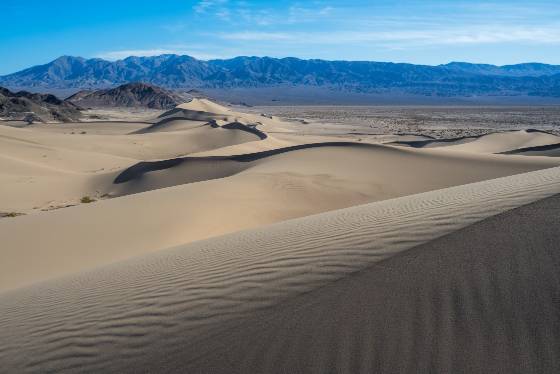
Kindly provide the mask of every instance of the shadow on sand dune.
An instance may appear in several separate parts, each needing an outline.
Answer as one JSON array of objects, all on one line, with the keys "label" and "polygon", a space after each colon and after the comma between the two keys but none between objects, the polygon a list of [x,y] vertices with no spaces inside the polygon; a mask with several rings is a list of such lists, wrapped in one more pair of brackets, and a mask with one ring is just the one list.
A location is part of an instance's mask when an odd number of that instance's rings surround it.
[{"label": "shadow on sand dune", "polygon": [[[201,164],[213,161],[244,163],[255,161],[279,154],[305,149],[323,147],[350,147],[375,148],[380,146],[369,144],[363,144],[352,142],[324,142],[322,143],[303,144],[282,148],[269,150],[255,153],[227,156],[189,157],[184,157],[158,161],[146,161],[140,162],[126,169],[118,175],[114,181],[114,184],[120,184],[141,178],[144,174],[156,171],[164,170],[188,163],[191,164]],[[224,175],[215,178],[228,176]]]}]

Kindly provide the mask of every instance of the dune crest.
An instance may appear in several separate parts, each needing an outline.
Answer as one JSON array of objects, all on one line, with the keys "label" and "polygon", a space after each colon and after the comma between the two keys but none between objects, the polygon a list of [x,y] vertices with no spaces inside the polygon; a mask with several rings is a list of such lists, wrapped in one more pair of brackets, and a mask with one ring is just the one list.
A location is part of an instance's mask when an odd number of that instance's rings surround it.
[{"label": "dune crest", "polygon": [[185,103],[178,105],[177,108],[193,111],[203,112],[215,114],[229,114],[232,112],[229,108],[206,99],[193,98],[193,99]]}]

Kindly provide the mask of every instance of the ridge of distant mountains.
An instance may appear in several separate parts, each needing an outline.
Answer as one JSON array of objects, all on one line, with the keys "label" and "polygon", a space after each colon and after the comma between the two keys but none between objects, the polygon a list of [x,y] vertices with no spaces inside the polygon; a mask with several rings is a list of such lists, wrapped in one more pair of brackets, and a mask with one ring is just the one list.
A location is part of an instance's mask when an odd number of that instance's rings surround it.
[{"label": "ridge of distant mountains", "polygon": [[364,61],[348,61],[304,60],[296,58],[242,57],[204,61],[185,55],[162,55],[151,57],[130,57],[116,61],[108,61],[98,58],[86,59],[79,57],[63,56],[47,64],[36,66],[11,74],[0,77],[0,86],[40,89],[81,89],[106,88],[133,81],[143,81],[170,89],[231,89],[288,86],[319,87],[334,90],[363,93],[419,95],[445,97],[493,96],[517,96],[560,97],[560,66],[534,63],[500,66],[457,62],[436,66]]},{"label": "ridge of distant mountains", "polygon": [[83,107],[142,107],[154,109],[171,109],[178,105],[187,101],[192,97],[189,95],[176,93],[153,85],[141,82],[134,82],[121,85],[115,88],[92,91],[80,91],[67,98],[65,101],[70,102]]},{"label": "ridge of distant mountains", "polygon": [[78,119],[81,115],[81,108],[74,104],[57,98],[56,96],[50,94],[32,93],[24,91],[13,92],[0,86],[0,118],[15,120],[22,120],[30,123],[35,122],[45,122],[49,121],[68,122]]}]

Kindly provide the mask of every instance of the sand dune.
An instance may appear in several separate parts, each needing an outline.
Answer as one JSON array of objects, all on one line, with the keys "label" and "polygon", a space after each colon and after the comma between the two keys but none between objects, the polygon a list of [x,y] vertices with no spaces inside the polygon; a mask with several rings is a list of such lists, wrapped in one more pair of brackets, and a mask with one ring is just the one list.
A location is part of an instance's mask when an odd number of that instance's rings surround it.
[{"label": "sand dune", "polygon": [[416,148],[444,148],[449,150],[489,154],[492,153],[500,153],[513,152],[518,149],[557,144],[560,142],[560,137],[546,132],[534,130],[520,130],[487,134],[479,137],[465,137],[453,139],[442,139],[411,141],[403,141],[395,142],[395,144],[409,146]]},{"label": "sand dune", "polygon": [[556,157],[560,157],[560,143],[555,143],[557,144],[552,144],[537,146],[522,148],[517,149],[512,151],[502,152],[504,154],[514,154],[532,156],[541,156]]},{"label": "sand dune", "polygon": [[450,150],[483,153],[500,153],[517,149],[522,148],[558,143],[560,139],[558,136],[544,132],[538,131],[530,131],[522,130],[520,131],[515,131],[489,134],[481,137],[471,142],[455,145],[449,145],[445,147]]},{"label": "sand dune", "polygon": [[206,99],[193,98],[191,101],[178,105],[177,108],[183,109],[196,112],[202,112],[216,114],[223,114],[227,115],[232,113],[232,110],[224,106],[211,101]]},{"label": "sand dune", "polygon": [[[557,156],[559,137],[539,131],[518,131],[442,141],[395,135],[373,136],[347,133],[303,135],[297,124],[261,114],[242,113],[204,99],[195,99],[164,113],[139,113],[138,122],[100,122],[36,125],[23,128],[0,126],[0,337],[0,365],[6,372],[187,372],[192,373],[467,372],[556,372],[553,304],[556,285],[557,197],[506,213],[511,209],[560,193],[560,158],[538,156]],[[398,139],[409,147],[373,144]],[[85,195],[101,200],[91,204],[79,204]]]},{"label": "sand dune", "polygon": [[[240,177],[250,174],[277,175],[284,174],[311,178],[324,176],[324,184],[335,186],[338,179],[340,188],[351,186],[365,196],[377,200],[512,174],[558,165],[559,161],[539,158],[532,160],[507,157],[465,155],[450,153],[421,152],[388,147],[380,145],[351,142],[323,142],[317,143],[301,144],[254,153],[229,156],[187,157],[167,160],[138,163],[120,173],[115,180],[115,187],[110,193],[117,195],[136,193],[171,186],[227,177],[244,172]],[[233,183],[229,180],[222,182]]]},{"label": "sand dune", "polygon": [[[79,274],[0,294],[0,326],[4,336],[0,344],[0,360],[5,370],[17,372],[235,372],[370,372],[372,368],[380,372],[413,372],[419,370],[484,372],[488,367],[519,372],[550,368],[551,361],[539,364],[538,358],[553,355],[554,347],[529,340],[534,338],[555,341],[546,322],[555,323],[554,305],[547,301],[556,290],[546,279],[556,279],[556,255],[542,247],[542,252],[527,251],[512,259],[507,245],[488,251],[471,242],[472,236],[445,239],[413,257],[393,258],[399,253],[502,212],[560,192],[560,167],[548,169],[358,206],[202,241],[126,261]],[[456,256],[490,257],[497,273],[489,272]],[[534,234],[536,240],[550,243],[545,219]],[[540,346],[547,351],[536,356],[518,357],[527,343],[530,350]],[[526,312],[522,305],[529,305],[546,319],[539,320]],[[497,242],[511,239],[496,225]],[[476,252],[467,254],[460,248],[471,245]],[[523,213],[516,224],[532,218]],[[449,249],[447,240],[462,244]],[[526,275],[535,282],[524,282]],[[394,262],[379,262],[392,257]],[[519,246],[514,236],[511,244]]]},{"label": "sand dune", "polygon": [[[108,195],[111,190],[115,171],[134,165],[140,161],[168,159],[226,148],[235,151],[236,145],[261,141],[267,138],[267,134],[255,127],[260,126],[284,126],[281,121],[264,118],[259,123],[260,117],[250,114],[238,113],[210,101],[196,99],[182,107],[163,113],[158,117],[154,112],[143,113],[142,122],[105,121],[81,123],[49,124],[33,125],[26,128],[0,126],[0,192],[4,198],[0,200],[0,212],[35,213],[41,210],[78,204],[83,196],[92,196],[97,199]],[[254,144],[246,148],[250,152],[259,151],[259,146]],[[268,141],[264,147],[277,145],[277,141]],[[199,110],[213,110],[227,115],[204,112]]]},{"label": "sand dune", "polygon": [[0,139],[4,139],[18,141],[66,150],[86,151],[103,155],[132,158],[137,160],[156,159],[166,158],[228,146],[247,141],[260,140],[259,136],[250,132],[241,130],[221,127],[201,126],[184,131],[170,132],[157,132],[145,134],[112,135],[108,136],[84,134],[63,134],[0,126]]},{"label": "sand dune", "polygon": [[407,146],[415,148],[433,148],[446,146],[451,145],[456,145],[469,143],[479,138],[475,136],[466,136],[462,137],[443,139],[433,139],[435,138],[426,139],[399,140],[388,143],[389,144],[401,146]]},{"label": "sand dune", "polygon": [[188,349],[193,360],[184,366],[191,372],[234,373],[256,372],[277,373],[322,373],[327,372],[374,373],[484,373],[493,372],[524,373],[560,372],[560,361],[556,353],[560,340],[553,330],[559,322],[554,294],[560,290],[558,275],[560,260],[556,246],[560,197],[551,198],[502,214],[418,247],[402,255],[396,256],[311,292],[291,299],[277,306],[260,311],[241,321],[224,326],[224,333]]},{"label": "sand dune", "polygon": [[179,105],[174,109],[162,114],[161,118],[180,116],[184,118],[195,119],[212,119],[216,121],[225,123],[238,122],[248,125],[258,125],[260,130],[278,132],[294,132],[299,130],[298,125],[291,122],[283,121],[276,117],[263,114],[246,113],[237,111],[232,108],[218,104],[206,99],[194,99],[189,102]]},{"label": "sand dune", "polygon": [[176,131],[189,130],[205,126],[218,127],[217,126],[211,117],[208,121],[193,120],[181,118],[173,117],[167,117],[169,118],[162,119],[155,123],[147,127],[145,127],[132,133],[138,134],[142,134],[154,132],[165,131]]},{"label": "sand dune", "polygon": [[45,132],[64,134],[78,134],[82,135],[86,134],[93,135],[125,135],[142,129],[151,124],[153,122],[131,121],[101,121],[79,122],[50,124],[33,124],[25,127],[26,129],[37,130]]},{"label": "sand dune", "polygon": [[260,140],[267,135],[241,124],[219,126],[199,126],[187,129],[183,127],[182,131],[169,131],[130,135],[124,134],[96,135],[76,133],[62,133],[39,129],[24,129],[0,126],[0,190],[3,198],[0,202],[0,211],[30,212],[35,208],[64,205],[78,202],[82,196],[101,196],[108,193],[114,177],[114,171],[125,168],[136,163],[140,160],[163,159]]},{"label": "sand dune", "polygon": [[[90,268],[160,249],[231,232],[345,207],[555,166],[560,163],[557,158],[532,158],[517,156],[454,154],[443,154],[376,145],[344,143],[298,148],[283,152],[273,151],[268,154],[238,156],[227,159],[191,159],[150,163],[142,163],[116,177],[117,184],[110,183],[107,192],[115,196],[132,195],[52,212],[0,221],[0,233],[6,246],[2,253],[8,260],[0,265],[0,284],[8,288]],[[26,235],[30,230],[37,235]]]}]

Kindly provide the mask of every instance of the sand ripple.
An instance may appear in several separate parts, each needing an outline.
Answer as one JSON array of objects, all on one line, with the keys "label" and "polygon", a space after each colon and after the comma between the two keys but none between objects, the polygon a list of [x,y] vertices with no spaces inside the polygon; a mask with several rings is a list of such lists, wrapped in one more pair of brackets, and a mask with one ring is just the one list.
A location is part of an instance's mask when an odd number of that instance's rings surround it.
[{"label": "sand ripple", "polygon": [[239,321],[246,321],[255,313],[317,289],[403,251],[501,212],[560,192],[560,167],[383,201],[288,221],[258,229],[235,233],[166,250],[83,273],[0,294],[0,365],[7,372],[139,372],[143,362],[157,366],[160,372],[184,371],[195,358],[193,347],[206,346],[228,335],[228,329]]}]

